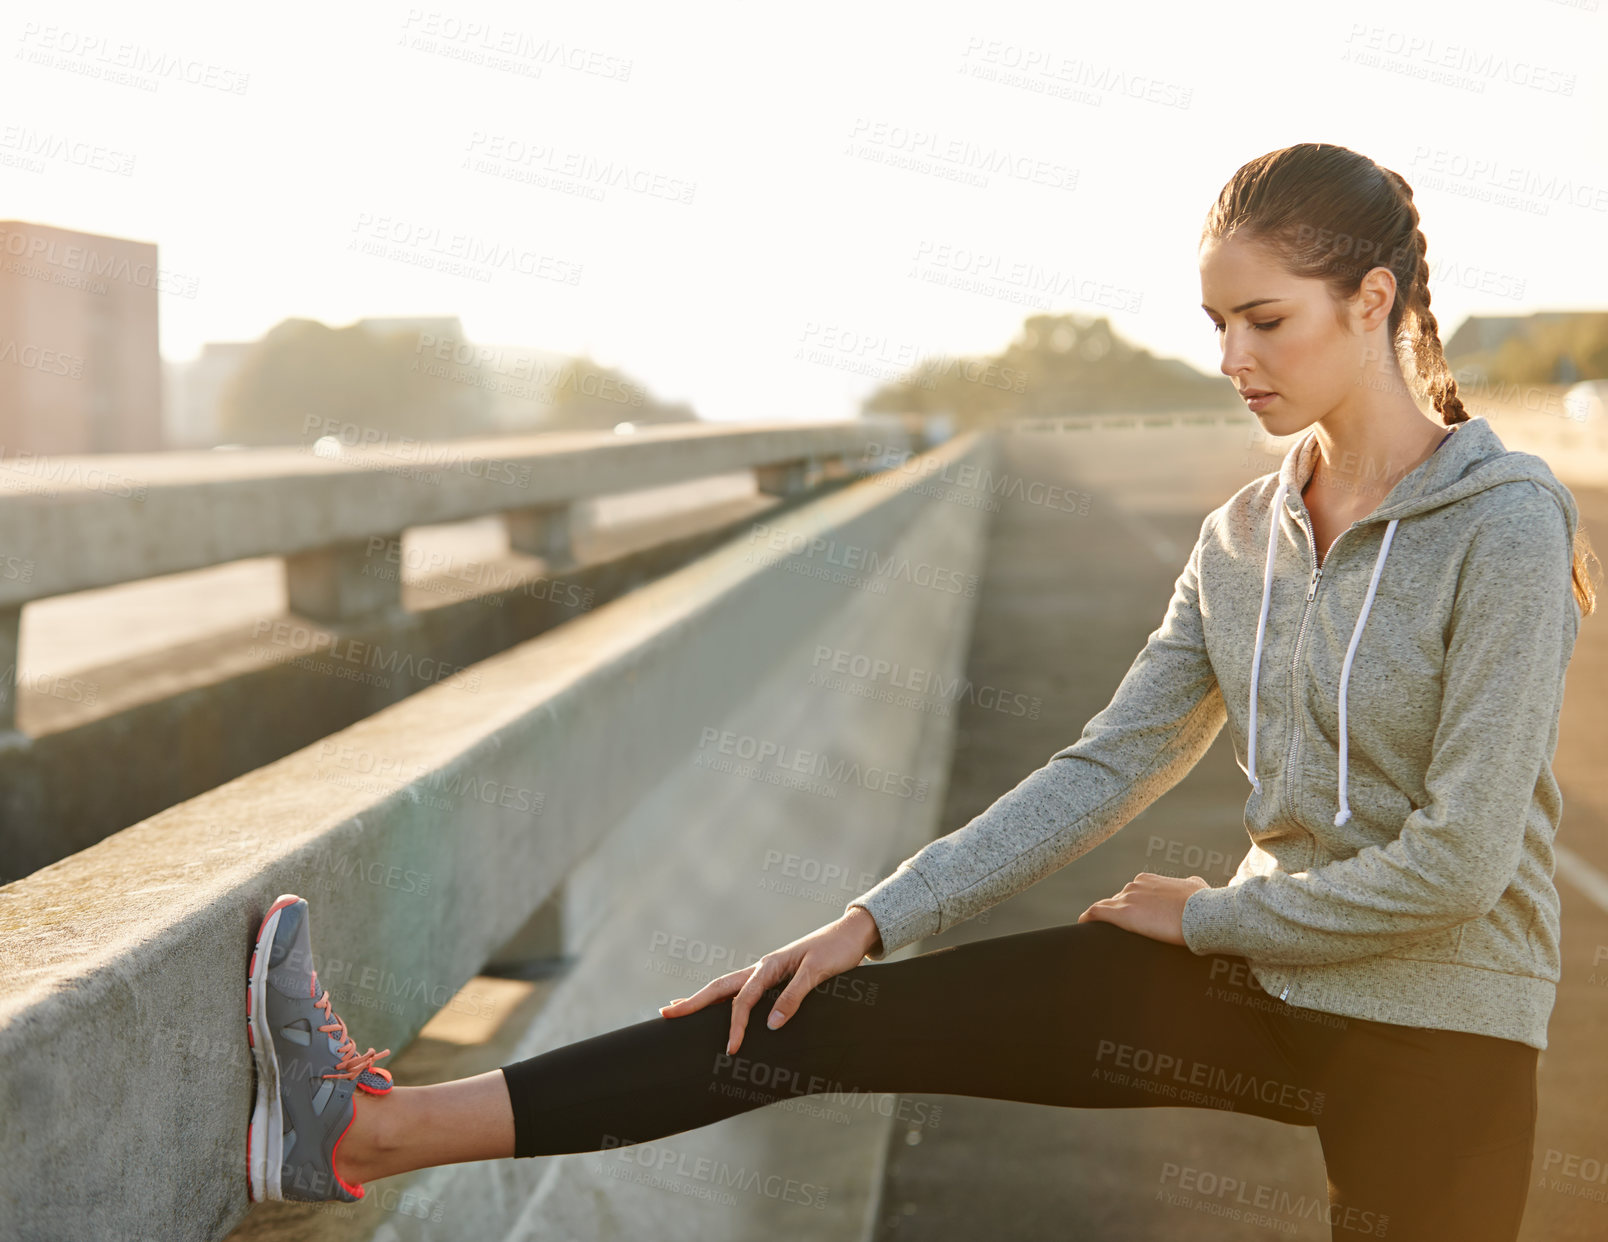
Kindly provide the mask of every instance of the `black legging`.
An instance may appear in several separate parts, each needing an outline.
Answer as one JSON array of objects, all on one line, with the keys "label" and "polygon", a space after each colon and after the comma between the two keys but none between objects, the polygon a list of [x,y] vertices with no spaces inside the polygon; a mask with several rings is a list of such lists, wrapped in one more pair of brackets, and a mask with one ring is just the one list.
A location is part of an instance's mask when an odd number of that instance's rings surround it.
[{"label": "black legging", "polygon": [[816,987],[779,1031],[764,1025],[778,985],[753,1008],[740,1050],[728,1057],[729,1000],[678,1018],[652,1017],[503,1067],[513,1107],[518,1157],[601,1150],[675,1134],[790,1097],[839,1091],[950,1094],[1086,1108],[1193,1106],[1239,1111],[1318,1130],[1328,1174],[1329,1204],[1316,1204],[1297,1187],[1241,1185],[1189,1170],[1164,1168],[1162,1190],[1183,1202],[1281,1219],[1303,1216],[1328,1220],[1334,1238],[1511,1242],[1518,1232],[1527,1193],[1535,1122],[1537,1049],[1518,1042],[1470,1033],[1394,1025],[1300,1009],[1263,992],[1239,957],[1192,953],[1097,921],[978,940],[888,962],[866,962]]}]

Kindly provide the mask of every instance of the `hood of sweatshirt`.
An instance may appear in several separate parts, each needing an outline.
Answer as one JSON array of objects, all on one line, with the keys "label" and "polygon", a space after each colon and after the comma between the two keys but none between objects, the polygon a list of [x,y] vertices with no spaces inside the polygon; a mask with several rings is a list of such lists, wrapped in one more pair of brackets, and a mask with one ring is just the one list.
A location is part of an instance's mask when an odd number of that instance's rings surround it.
[{"label": "hood of sweatshirt", "polygon": [[[1516,483],[1540,485],[1559,503],[1571,543],[1578,525],[1577,503],[1540,456],[1506,449],[1483,416],[1459,422],[1424,462],[1399,480],[1374,510],[1347,529],[1383,523],[1385,527],[1367,591],[1353,627],[1338,685],[1339,745],[1335,827],[1343,826],[1352,816],[1348,801],[1347,693],[1353,660],[1387,562],[1399,521],[1438,509],[1490,489]],[[1274,554],[1281,523],[1270,520],[1264,564],[1263,587],[1254,646],[1248,712],[1247,775],[1255,792],[1262,792],[1255,761],[1258,720],[1258,690],[1274,572]],[[1275,514],[1282,507],[1310,530],[1309,519],[1301,494],[1315,467],[1319,447],[1315,430],[1290,447],[1280,467],[1270,506]],[[1311,590],[1315,590],[1324,571],[1313,556]]]}]

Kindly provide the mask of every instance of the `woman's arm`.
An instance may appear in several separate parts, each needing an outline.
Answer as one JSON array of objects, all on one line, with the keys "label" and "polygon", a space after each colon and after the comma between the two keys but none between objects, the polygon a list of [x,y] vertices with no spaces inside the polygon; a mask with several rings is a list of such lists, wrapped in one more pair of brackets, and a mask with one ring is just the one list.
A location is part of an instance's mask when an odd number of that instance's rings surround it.
[{"label": "woman's arm", "polygon": [[881,948],[868,955],[875,961],[916,940],[950,928],[1038,881],[1103,842],[1179,781],[1206,752],[1227,718],[1205,645],[1199,603],[1199,558],[1217,516],[1216,510],[1202,524],[1198,540],[1176,584],[1165,617],[1135,659],[1107,707],[1089,721],[1078,741],[1058,752],[968,824],[932,842],[900,864],[893,874],[846,906],[866,908],[880,930]]}]

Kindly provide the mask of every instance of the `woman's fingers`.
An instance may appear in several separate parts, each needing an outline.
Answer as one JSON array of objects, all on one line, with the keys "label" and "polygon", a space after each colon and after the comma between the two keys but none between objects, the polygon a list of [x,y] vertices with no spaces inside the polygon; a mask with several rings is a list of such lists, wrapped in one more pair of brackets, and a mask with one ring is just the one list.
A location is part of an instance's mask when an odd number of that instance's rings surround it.
[{"label": "woman's fingers", "polygon": [[741,970],[729,973],[712,981],[688,998],[681,998],[661,1007],[659,1011],[663,1017],[679,1017],[696,1011],[717,1000],[723,999],[738,991],[754,967],[746,967]]},{"label": "woman's fingers", "polygon": [[777,1029],[795,1012],[805,996],[814,984],[806,963],[800,964],[788,985],[778,997],[767,1017],[767,1025],[772,1029]]},{"label": "woman's fingers", "polygon": [[781,960],[767,956],[758,963],[732,1001],[731,1025],[726,1051],[727,1055],[734,1055],[741,1044],[750,1012],[765,990],[778,978],[786,973],[785,964]]}]

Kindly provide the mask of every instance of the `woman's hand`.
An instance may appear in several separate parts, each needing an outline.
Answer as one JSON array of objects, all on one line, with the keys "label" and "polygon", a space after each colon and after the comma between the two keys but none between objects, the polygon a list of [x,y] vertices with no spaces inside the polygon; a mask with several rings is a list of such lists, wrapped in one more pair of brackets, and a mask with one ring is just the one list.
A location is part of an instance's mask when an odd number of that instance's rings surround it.
[{"label": "woman's hand", "polygon": [[680,999],[660,1008],[661,1017],[673,1018],[688,1014],[734,994],[726,1055],[735,1054],[741,1043],[751,1009],[767,989],[785,979],[792,978],[769,1013],[768,1025],[774,1029],[791,1017],[809,990],[826,980],[858,965],[866,955],[880,945],[880,934],[870,913],[857,905],[831,923],[762,957],[758,962],[711,981],[689,998]]},{"label": "woman's hand", "polygon": [[1078,918],[1078,922],[1105,921],[1155,940],[1177,945],[1184,945],[1182,926],[1183,909],[1190,895],[1199,889],[1212,887],[1208,881],[1198,876],[1180,878],[1140,873],[1115,896],[1093,903]]}]

